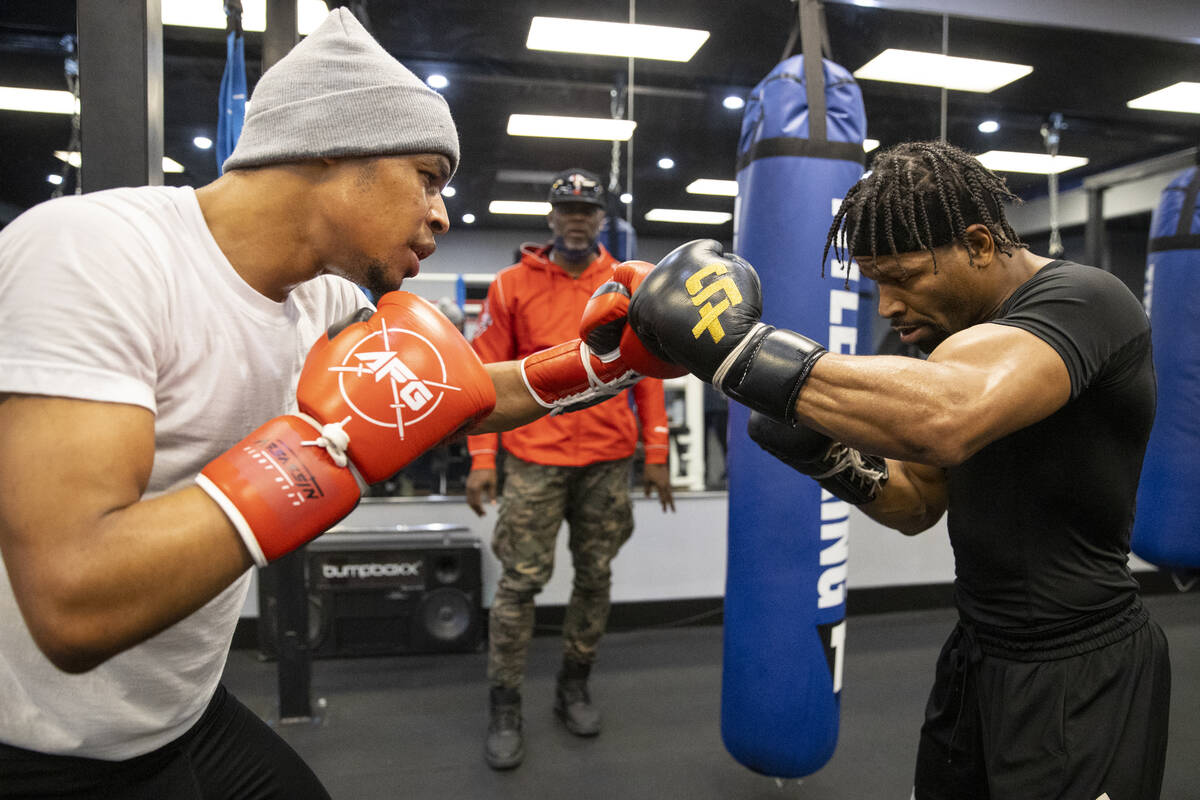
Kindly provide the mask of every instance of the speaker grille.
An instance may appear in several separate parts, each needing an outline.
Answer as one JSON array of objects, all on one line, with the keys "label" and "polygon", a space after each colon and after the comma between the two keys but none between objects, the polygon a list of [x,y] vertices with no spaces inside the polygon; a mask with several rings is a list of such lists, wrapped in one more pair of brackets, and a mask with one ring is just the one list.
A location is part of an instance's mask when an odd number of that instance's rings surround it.
[{"label": "speaker grille", "polygon": [[[313,656],[324,657],[477,651],[482,645],[485,627],[481,602],[482,588],[480,545],[476,539],[440,537],[435,541],[363,536],[364,542],[346,542],[344,547],[334,547],[337,538],[329,533],[319,541],[323,546],[307,553],[307,583],[309,598],[309,644]],[[260,615],[271,617],[260,621],[260,650],[268,657],[275,656],[275,597],[263,597],[264,584],[260,581]]]},{"label": "speaker grille", "polygon": [[422,601],[419,617],[425,632],[435,641],[447,644],[456,643],[469,631],[472,621],[472,614],[476,611],[471,606],[466,595],[461,590],[442,587],[426,594]]}]

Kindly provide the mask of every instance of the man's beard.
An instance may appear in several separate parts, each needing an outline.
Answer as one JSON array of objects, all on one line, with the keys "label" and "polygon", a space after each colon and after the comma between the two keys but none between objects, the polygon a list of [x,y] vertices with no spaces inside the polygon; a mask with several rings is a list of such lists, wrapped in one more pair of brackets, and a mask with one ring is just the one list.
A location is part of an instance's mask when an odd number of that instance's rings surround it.
[{"label": "man's beard", "polygon": [[400,288],[399,284],[394,284],[387,279],[387,270],[383,263],[377,260],[373,260],[367,264],[363,286],[376,300],[386,293]]}]

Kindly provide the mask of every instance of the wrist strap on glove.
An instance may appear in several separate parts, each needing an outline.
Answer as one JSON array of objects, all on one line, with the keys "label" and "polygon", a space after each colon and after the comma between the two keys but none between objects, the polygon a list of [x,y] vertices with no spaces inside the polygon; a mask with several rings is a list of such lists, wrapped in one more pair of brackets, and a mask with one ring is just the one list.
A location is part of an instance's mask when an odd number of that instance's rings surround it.
[{"label": "wrist strap on glove", "polygon": [[257,566],[262,566],[311,540],[345,517],[356,505],[367,486],[352,462],[340,467],[334,458],[346,448],[340,445],[345,436],[339,424],[318,427],[314,418],[287,414],[268,421],[228,451],[211,461],[194,480],[226,514]]},{"label": "wrist strap on glove", "polygon": [[528,355],[521,363],[521,373],[527,388],[534,399],[553,415],[580,410],[607,400],[637,382],[642,376],[627,367],[618,359],[605,362],[592,353],[586,342],[577,339]]},{"label": "wrist strap on glove", "polygon": [[776,420],[793,422],[795,402],[816,361],[828,351],[817,342],[794,332],[758,322],[714,372],[712,385],[727,396]]}]

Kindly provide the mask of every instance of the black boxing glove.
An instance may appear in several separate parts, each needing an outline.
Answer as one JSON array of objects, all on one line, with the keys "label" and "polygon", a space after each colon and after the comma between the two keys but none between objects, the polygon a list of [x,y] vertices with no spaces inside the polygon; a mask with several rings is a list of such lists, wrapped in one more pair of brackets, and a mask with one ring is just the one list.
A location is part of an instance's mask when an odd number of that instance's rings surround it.
[{"label": "black boxing glove", "polygon": [[776,421],[763,414],[753,411],[746,428],[751,439],[767,452],[798,471],[814,478],[821,487],[840,499],[856,505],[862,505],[876,498],[888,479],[888,469],[884,458],[863,453],[854,448],[849,447],[803,425],[790,425]]},{"label": "black boxing glove", "polygon": [[673,250],[653,268],[630,299],[628,323],[647,350],[659,359],[682,366],[728,396],[775,419],[793,421],[795,401],[815,362],[828,351],[818,343],[796,333],[761,323],[762,301],[760,281],[753,267],[735,254],[724,253],[716,240],[694,240]]}]

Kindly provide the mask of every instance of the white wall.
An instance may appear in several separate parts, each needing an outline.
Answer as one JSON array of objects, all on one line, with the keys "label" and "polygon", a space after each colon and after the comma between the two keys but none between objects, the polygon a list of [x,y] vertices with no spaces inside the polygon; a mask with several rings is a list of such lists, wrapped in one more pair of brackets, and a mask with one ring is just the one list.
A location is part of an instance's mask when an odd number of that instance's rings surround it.
[{"label": "white wall", "polygon": [[[723,492],[688,492],[676,494],[676,513],[663,513],[657,499],[637,496],[634,502],[635,532],[614,562],[613,601],[626,602],[719,597],[724,595],[726,547],[727,494]],[[943,522],[918,537],[907,537],[876,524],[856,510],[851,513],[848,585],[851,589],[912,584],[947,583],[953,580],[953,561]],[[476,517],[461,497],[427,498],[367,499],[331,533],[347,528],[391,528],[398,525],[444,524],[462,526],[482,543],[483,603],[490,606],[501,568],[489,548],[496,510],[490,507],[485,518]],[[572,575],[564,528],[559,535],[554,576],[537,601],[543,605],[565,605],[569,597]],[[251,591],[242,616],[258,616],[257,590]]]},{"label": "white wall", "polygon": [[[1162,191],[1178,174],[1179,170],[1146,177],[1108,188],[1103,194],[1103,218],[1110,219],[1153,211],[1160,203]],[[1009,208],[1005,212],[1010,223],[1019,235],[1028,237],[1050,229],[1050,205],[1048,197],[1040,197]],[[1060,193],[1058,200],[1059,228],[1066,228],[1085,225],[1088,217],[1087,191],[1081,187]]]},{"label": "white wall", "polygon": [[[614,562],[613,601],[618,602],[652,601],[722,597],[724,593],[726,551],[727,493],[723,492],[677,492],[675,513],[663,514],[656,498],[634,497],[635,532]],[[953,582],[953,559],[944,519],[929,530],[911,538],[875,523],[855,509],[851,509],[847,587],[857,589]],[[482,544],[483,605],[490,606],[501,568],[489,548],[496,510],[490,507],[485,518],[476,517],[461,497],[366,499],[333,532],[347,528],[391,528],[397,525],[443,524],[463,527]],[[569,597],[572,574],[564,527],[559,535],[554,576],[537,601],[540,605],[565,605]],[[258,616],[257,588],[252,586],[242,616]],[[1130,562],[1135,571],[1154,570],[1152,566],[1131,555]]]}]

